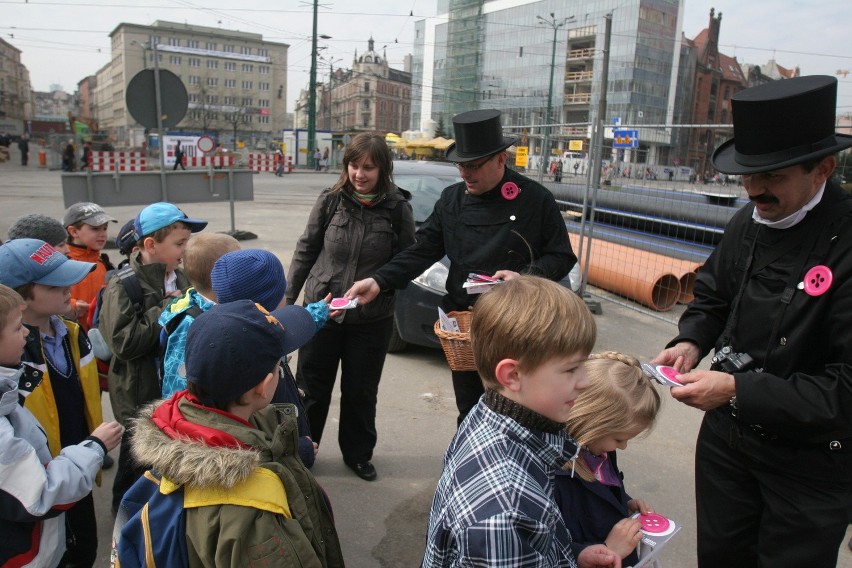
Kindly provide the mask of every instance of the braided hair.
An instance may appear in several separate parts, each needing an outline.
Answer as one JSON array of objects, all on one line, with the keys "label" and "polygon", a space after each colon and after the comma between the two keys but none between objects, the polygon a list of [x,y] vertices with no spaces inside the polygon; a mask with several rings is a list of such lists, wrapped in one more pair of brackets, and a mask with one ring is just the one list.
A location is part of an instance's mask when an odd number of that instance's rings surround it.
[{"label": "braided hair", "polygon": [[[635,357],[614,351],[591,354],[583,364],[591,385],[581,393],[575,403],[566,426],[567,431],[580,446],[586,446],[612,433],[641,429],[647,431],[652,427],[661,405],[661,398],[651,379],[642,370],[639,362]],[[577,467],[579,474],[585,479],[593,481],[594,477],[584,466],[582,460],[578,460]]]}]

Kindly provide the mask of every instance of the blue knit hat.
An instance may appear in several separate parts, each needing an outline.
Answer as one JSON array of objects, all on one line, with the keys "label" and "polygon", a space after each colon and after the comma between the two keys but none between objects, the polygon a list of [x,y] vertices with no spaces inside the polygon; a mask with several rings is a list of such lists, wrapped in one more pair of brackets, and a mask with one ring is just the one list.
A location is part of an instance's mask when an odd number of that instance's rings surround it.
[{"label": "blue knit hat", "polygon": [[259,249],[244,249],[227,253],[216,261],[211,273],[212,287],[219,303],[226,303],[238,300],[248,299],[260,304],[266,309],[271,311],[278,307],[286,291],[286,280],[282,263],[272,252]]}]

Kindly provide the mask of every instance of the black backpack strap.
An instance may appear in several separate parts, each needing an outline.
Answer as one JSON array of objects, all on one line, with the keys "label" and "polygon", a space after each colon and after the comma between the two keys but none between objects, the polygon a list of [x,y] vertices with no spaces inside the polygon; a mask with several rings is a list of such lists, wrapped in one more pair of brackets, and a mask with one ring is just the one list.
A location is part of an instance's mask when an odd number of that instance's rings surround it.
[{"label": "black backpack strap", "polygon": [[189,315],[196,318],[204,312],[198,305],[193,305],[176,315],[172,319],[168,321],[164,327],[167,336],[172,334],[184,318]]},{"label": "black backpack strap", "polygon": [[144,298],[141,284],[136,274],[133,270],[131,266],[125,266],[115,272],[114,276],[117,277],[124,288],[136,314],[140,317],[144,312]]}]

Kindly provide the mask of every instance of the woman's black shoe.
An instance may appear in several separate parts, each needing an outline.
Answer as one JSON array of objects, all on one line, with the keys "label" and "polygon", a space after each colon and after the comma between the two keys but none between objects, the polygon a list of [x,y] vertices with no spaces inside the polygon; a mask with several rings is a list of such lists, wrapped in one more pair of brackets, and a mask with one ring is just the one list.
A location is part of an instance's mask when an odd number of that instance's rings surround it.
[{"label": "woman's black shoe", "polygon": [[374,481],[377,477],[377,473],[375,468],[371,462],[367,461],[362,463],[346,463],[346,465],[352,469],[359,477],[367,481]]}]

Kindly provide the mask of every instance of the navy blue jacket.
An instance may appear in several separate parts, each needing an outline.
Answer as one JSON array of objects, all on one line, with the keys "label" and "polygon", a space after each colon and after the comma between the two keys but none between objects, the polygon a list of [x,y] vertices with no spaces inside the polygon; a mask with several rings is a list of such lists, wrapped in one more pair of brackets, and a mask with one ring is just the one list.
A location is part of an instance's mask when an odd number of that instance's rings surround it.
[{"label": "navy blue jacket", "polygon": [[[576,559],[586,547],[596,544],[602,544],[615,524],[621,520],[630,516],[627,503],[631,498],[624,489],[623,484],[619,487],[608,486],[596,481],[586,481],[576,474],[572,478],[570,469],[561,469],[556,472],[554,496],[572,539],[571,547]],[[623,481],[623,473],[618,469],[616,451],[608,452],[608,458]],[[624,566],[632,566],[638,562],[638,556],[635,551],[622,561]]]}]

